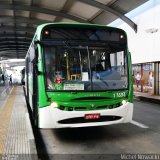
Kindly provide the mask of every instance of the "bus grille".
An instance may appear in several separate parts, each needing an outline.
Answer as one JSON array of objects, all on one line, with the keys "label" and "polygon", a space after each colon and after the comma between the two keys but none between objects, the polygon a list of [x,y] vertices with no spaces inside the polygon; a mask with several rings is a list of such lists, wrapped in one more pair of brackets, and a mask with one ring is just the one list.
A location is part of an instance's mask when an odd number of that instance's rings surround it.
[{"label": "bus grille", "polygon": [[69,111],[85,111],[89,110],[87,111],[92,110],[99,110],[108,109],[112,109],[120,107],[122,104],[121,103],[117,103],[117,104],[110,105],[96,106],[94,108],[90,107],[85,107],[81,106],[83,107],[71,106],[62,106],[62,104],[59,108],[60,110]]}]

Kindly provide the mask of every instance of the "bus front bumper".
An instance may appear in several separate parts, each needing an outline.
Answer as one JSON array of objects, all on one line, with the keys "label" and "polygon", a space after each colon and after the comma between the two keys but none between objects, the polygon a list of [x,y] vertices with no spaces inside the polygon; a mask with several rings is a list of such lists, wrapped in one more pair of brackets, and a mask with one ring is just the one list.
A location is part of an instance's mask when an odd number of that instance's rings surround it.
[{"label": "bus front bumper", "polygon": [[[79,127],[98,126],[109,125],[121,123],[127,123],[132,121],[133,109],[133,103],[131,103],[127,102],[126,104],[119,107],[118,108],[101,110],[83,111],[64,111],[57,108],[53,108],[52,106],[49,106],[42,108],[39,109],[39,128],[66,128]],[[89,120],[85,120],[85,115],[94,115],[98,114],[100,115],[100,119]]]}]

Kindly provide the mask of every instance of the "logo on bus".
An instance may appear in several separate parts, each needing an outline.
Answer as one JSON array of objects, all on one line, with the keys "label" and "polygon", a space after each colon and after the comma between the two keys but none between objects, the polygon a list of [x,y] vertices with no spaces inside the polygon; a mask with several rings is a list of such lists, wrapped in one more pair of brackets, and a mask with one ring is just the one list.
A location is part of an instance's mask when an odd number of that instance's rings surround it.
[{"label": "logo on bus", "polygon": [[94,108],[94,104],[89,105],[92,107],[90,108]]}]

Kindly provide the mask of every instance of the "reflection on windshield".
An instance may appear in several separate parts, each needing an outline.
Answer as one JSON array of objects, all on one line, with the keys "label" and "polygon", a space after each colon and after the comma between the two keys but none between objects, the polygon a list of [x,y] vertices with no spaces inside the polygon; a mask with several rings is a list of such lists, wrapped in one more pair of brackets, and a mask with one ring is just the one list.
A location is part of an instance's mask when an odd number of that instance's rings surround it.
[{"label": "reflection on windshield", "polygon": [[61,45],[44,46],[45,69],[46,75],[46,81],[47,89],[56,91],[63,90],[75,90],[86,91],[103,90],[126,89],[128,84],[127,75],[127,68],[126,57],[124,49],[119,49],[117,46],[117,49],[110,47],[98,46],[92,47],[94,46],[88,46],[68,45],[64,43]]}]

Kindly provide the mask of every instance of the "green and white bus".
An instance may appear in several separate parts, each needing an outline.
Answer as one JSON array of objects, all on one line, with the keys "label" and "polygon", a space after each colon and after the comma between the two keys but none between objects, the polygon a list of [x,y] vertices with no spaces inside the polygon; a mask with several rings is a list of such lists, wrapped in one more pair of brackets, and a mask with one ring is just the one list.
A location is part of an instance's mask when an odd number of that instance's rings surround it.
[{"label": "green and white bus", "polygon": [[131,57],[128,49],[126,32],[121,29],[94,24],[72,23],[49,23],[38,26],[35,34],[26,56],[26,74],[25,78],[26,98],[33,115],[35,124],[40,128],[61,128],[76,127],[99,126],[131,122],[133,111],[133,87],[131,67]]}]

